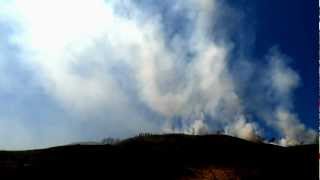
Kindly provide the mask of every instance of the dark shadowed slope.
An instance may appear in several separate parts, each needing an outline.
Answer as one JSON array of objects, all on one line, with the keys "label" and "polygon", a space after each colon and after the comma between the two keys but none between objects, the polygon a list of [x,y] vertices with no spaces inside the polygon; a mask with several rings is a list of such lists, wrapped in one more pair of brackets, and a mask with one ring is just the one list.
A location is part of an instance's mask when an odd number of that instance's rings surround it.
[{"label": "dark shadowed slope", "polygon": [[314,179],[318,179],[318,145],[306,145],[286,148],[268,144],[255,143],[224,135],[206,135],[202,136],[180,135],[161,135],[141,136],[125,140],[115,145],[74,145],[57,147],[41,150],[6,152],[0,152],[0,177],[4,178],[23,177],[54,177],[58,178],[73,177],[87,177],[91,179],[122,179],[129,176],[132,179],[216,179],[220,180],[229,179],[301,179],[305,180]]}]

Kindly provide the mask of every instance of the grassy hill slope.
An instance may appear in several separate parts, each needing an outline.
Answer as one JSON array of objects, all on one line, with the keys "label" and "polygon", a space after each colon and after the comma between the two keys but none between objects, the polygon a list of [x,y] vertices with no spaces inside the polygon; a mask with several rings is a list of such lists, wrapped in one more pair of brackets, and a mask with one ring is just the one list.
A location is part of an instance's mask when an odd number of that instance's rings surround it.
[{"label": "grassy hill slope", "polygon": [[318,179],[318,145],[304,145],[292,147],[282,147],[270,144],[256,143],[224,135],[209,135],[197,136],[177,134],[155,135],[135,137],[120,142],[114,145],[73,145],[50,148],[41,150],[21,151],[0,151],[0,179],[16,178],[37,177],[44,178],[49,177],[59,179],[69,177],[86,177],[92,179],[123,179],[128,176],[132,179],[215,179],[221,180],[228,179],[299,179],[307,180],[312,179]]}]

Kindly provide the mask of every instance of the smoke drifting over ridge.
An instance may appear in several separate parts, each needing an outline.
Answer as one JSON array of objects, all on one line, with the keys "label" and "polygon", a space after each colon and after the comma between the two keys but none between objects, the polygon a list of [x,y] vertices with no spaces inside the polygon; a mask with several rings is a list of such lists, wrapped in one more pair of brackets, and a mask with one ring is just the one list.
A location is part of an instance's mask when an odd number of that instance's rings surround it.
[{"label": "smoke drifting over ridge", "polygon": [[[248,113],[252,113],[282,136],[280,143],[284,145],[290,145],[302,142],[312,142],[316,133],[303,125],[293,111],[292,94],[300,81],[298,74],[288,66],[286,56],[274,48],[270,47],[270,53],[266,55],[269,63],[266,68],[250,62],[236,74],[230,72],[229,65],[234,63],[231,54],[234,42],[228,40],[228,30],[218,22],[223,6],[212,0],[184,0],[170,1],[165,13],[160,10],[146,10],[145,3],[138,1],[69,0],[67,1],[33,0],[29,1],[14,1],[1,5],[0,15],[16,27],[10,38],[10,42],[19,48],[25,64],[34,74],[39,85],[65,109],[80,117],[78,121],[87,121],[91,124],[110,126],[114,125],[113,129],[128,129],[133,132],[145,131],[199,133],[214,132],[222,127],[227,134],[254,140],[263,133],[263,128]],[[254,86],[255,94],[239,93],[242,86]],[[260,83],[238,82],[237,75],[244,76],[248,79],[256,78]],[[96,116],[104,116],[103,120],[96,120]],[[249,71],[256,71],[254,74],[243,74]],[[157,117],[155,121],[150,117]]]}]

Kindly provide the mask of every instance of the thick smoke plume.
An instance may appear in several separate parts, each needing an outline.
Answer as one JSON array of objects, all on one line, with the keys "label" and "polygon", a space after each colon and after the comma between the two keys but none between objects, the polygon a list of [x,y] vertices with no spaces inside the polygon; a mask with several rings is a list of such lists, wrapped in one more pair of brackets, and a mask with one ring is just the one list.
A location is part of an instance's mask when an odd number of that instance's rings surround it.
[{"label": "thick smoke plume", "polygon": [[[256,68],[256,76],[262,83],[246,83],[245,86],[255,86],[255,94],[239,93],[243,85],[230,70],[230,66],[236,57],[230,56],[234,42],[228,39],[228,30],[219,23],[223,5],[213,0],[188,0],[164,1],[167,9],[165,13],[154,5],[155,9],[150,8],[147,2],[141,1],[66,0],[31,0],[29,1],[16,1],[3,5],[0,15],[18,27],[10,38],[12,43],[21,49],[20,53],[29,69],[34,72],[37,81],[56,102],[83,121],[103,127],[116,126],[111,129],[126,129],[133,133],[141,131],[198,133],[215,132],[221,128],[225,133],[247,139],[256,140],[258,136],[262,136],[263,129],[250,114],[254,114],[258,119],[277,131],[283,137],[279,143],[286,145],[312,141],[315,133],[303,125],[293,111],[291,100],[293,91],[299,84],[300,79],[297,73],[287,65],[287,58],[273,47],[266,56],[269,63],[266,68],[249,61],[245,69],[239,69],[239,75],[251,68]],[[269,97],[259,102],[254,100],[254,96]],[[253,78],[251,74],[246,79]]]}]

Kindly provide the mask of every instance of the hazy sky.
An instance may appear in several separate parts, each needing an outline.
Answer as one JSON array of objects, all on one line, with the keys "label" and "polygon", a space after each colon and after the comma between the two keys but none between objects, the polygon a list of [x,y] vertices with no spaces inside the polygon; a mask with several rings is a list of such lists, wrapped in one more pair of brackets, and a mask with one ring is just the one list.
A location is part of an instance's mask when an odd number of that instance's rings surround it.
[{"label": "hazy sky", "polygon": [[277,137],[281,145],[290,145],[302,142],[312,142],[317,128],[317,85],[318,33],[317,6],[316,2],[264,0],[256,2],[247,0],[234,1],[204,0],[118,0],[5,0],[0,3],[0,149],[20,149],[44,147],[80,141],[97,140],[110,136],[124,138],[143,132],[152,132],[203,133],[221,130],[228,134],[252,140],[258,136]]}]

